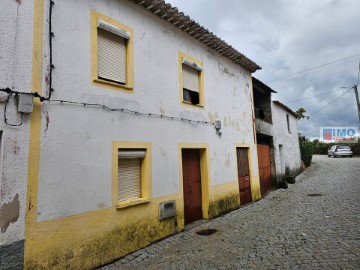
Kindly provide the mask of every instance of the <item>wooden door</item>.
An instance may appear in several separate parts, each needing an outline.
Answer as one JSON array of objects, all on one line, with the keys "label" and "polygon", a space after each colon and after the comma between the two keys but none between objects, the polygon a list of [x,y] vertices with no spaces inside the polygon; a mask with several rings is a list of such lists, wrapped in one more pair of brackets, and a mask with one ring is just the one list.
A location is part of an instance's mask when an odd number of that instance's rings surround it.
[{"label": "wooden door", "polygon": [[259,174],[261,194],[265,193],[270,189],[272,185],[271,180],[271,175],[270,154],[270,149],[268,145],[257,145],[258,157]]},{"label": "wooden door", "polygon": [[251,191],[250,180],[249,164],[248,157],[248,148],[237,148],[237,155],[238,177],[239,187],[240,197],[240,201],[241,205],[248,203],[252,201]]},{"label": "wooden door", "polygon": [[184,214],[185,224],[193,222],[197,220],[202,219],[202,193],[201,182],[200,163],[200,159],[199,150],[195,149],[182,149],[182,161],[183,181],[184,203]]}]

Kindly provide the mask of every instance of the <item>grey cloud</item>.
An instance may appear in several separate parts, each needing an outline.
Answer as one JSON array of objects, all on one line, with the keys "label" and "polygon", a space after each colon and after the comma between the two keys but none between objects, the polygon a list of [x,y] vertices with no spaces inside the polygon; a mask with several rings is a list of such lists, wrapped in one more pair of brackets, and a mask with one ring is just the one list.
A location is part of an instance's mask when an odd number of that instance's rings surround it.
[{"label": "grey cloud", "polygon": [[[294,75],[290,74],[336,60],[360,53],[360,18],[359,14],[360,2],[356,0],[330,0],[308,1],[282,0],[255,0],[251,1],[243,0],[168,0],[173,4],[207,28],[264,68],[254,75],[279,93],[273,97],[284,102],[298,99],[310,95],[315,95],[329,91],[341,90],[343,86],[351,86],[356,83],[358,66],[360,55],[329,65]],[[354,93],[348,93],[333,104],[317,113],[307,121],[299,122],[299,131],[310,137],[319,137],[319,126],[358,126],[357,112]],[[318,97],[288,104],[291,109],[295,110],[300,107],[305,107],[309,113],[316,111],[340,95],[342,91],[337,91],[332,93]]]}]

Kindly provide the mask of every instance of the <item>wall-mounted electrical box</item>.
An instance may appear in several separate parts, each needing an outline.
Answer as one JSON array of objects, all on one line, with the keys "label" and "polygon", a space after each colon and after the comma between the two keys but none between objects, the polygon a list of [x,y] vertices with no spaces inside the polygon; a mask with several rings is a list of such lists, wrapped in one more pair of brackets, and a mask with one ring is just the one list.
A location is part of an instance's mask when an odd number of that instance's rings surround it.
[{"label": "wall-mounted electrical box", "polygon": [[31,113],[33,110],[33,96],[29,94],[20,94],[19,97],[18,108],[18,112],[23,113]]},{"label": "wall-mounted electrical box", "polygon": [[221,128],[221,121],[220,122],[219,120],[215,121],[215,125],[214,123],[215,129],[220,130]]},{"label": "wall-mounted electrical box", "polygon": [[168,218],[175,217],[176,215],[176,204],[175,200],[173,200],[169,201],[160,203],[159,212],[159,219],[162,220]]}]

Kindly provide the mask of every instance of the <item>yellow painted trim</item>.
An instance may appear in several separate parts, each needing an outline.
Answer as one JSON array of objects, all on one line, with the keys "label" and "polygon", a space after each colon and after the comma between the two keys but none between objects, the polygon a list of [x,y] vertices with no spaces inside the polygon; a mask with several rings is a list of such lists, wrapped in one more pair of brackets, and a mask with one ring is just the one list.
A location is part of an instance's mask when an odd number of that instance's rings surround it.
[{"label": "yellow painted trim", "polygon": [[[26,215],[26,224],[36,222],[37,212],[37,189],[39,168],[40,152],[40,141],[41,119],[41,103],[38,99],[34,99],[34,107],[33,111],[30,115],[30,132],[29,147],[28,170],[27,202]],[[44,0],[34,1],[33,51],[32,62],[32,92],[38,92],[41,96],[42,92],[42,79],[43,57],[43,34],[44,12]]]},{"label": "yellow painted trim", "polygon": [[[152,187],[152,154],[151,143],[147,142],[140,142],[118,141],[114,141],[112,144],[112,205],[120,209],[126,207],[151,201]],[[141,198],[135,200],[131,200],[123,202],[119,202],[117,198],[118,196],[118,149],[146,149],[146,154],[144,158],[141,163]]]},{"label": "yellow painted trim", "polygon": [[204,69],[201,71],[199,71],[199,104],[192,104],[189,102],[183,100],[182,70],[182,59],[186,59],[197,64],[203,68],[203,62],[188,55],[184,53],[179,51],[178,54],[178,65],[179,85],[179,91],[180,101],[181,105],[195,107],[204,108],[205,105],[204,100]]},{"label": "yellow painted trim", "polygon": [[224,195],[228,195],[232,193],[236,193],[239,194],[239,188],[238,181],[236,178],[236,180],[224,183],[213,185],[211,186],[210,190],[210,194],[211,200],[215,200],[220,198],[224,196]]},{"label": "yellow painted trim", "polygon": [[[235,152],[234,150],[235,161],[237,161],[237,157],[236,148],[248,148],[248,158],[250,177],[250,182],[252,198],[252,201],[254,201],[258,199],[258,191],[260,190],[260,186],[256,180],[257,179],[258,181],[258,177],[255,177],[254,175],[252,157],[252,146],[251,144],[247,144],[239,143],[240,144],[235,144]],[[236,166],[236,176],[238,176],[238,166]]]},{"label": "yellow painted trim", "polygon": [[[31,227],[36,224],[37,214],[37,195],[39,170],[40,152],[40,142],[41,120],[41,103],[38,99],[34,99],[33,103],[34,107],[33,111],[30,115],[30,126],[28,166],[27,195],[26,201],[27,200],[25,212],[26,217],[25,222],[25,239],[29,239],[31,236]],[[31,88],[32,92],[38,92],[41,96],[42,92],[42,82],[43,60],[43,54],[44,12],[44,0],[34,1],[33,38],[32,67],[32,84]],[[24,252],[24,268],[27,269],[27,261],[28,255],[31,249],[25,240]]]},{"label": "yellow painted trim", "polygon": [[120,209],[135,205],[144,204],[144,203],[148,203],[151,201],[148,199],[139,198],[139,199],[124,201],[118,203],[117,208]]},{"label": "yellow painted trim", "polygon": [[182,161],[182,149],[199,149],[200,159],[201,184],[202,192],[202,209],[203,216],[204,220],[209,218],[208,214],[210,198],[210,191],[209,193],[211,182],[210,175],[209,156],[208,158],[209,153],[209,149],[208,144],[190,143],[178,143],[178,151],[179,173],[179,181],[180,193],[182,196],[182,205],[184,210],[183,184]]},{"label": "yellow painted trim", "polygon": [[[102,87],[106,87],[115,90],[122,90],[129,93],[133,92],[134,84],[134,30],[128,26],[125,25],[109,17],[94,10],[91,10],[91,24],[90,28],[91,50],[91,80],[92,84],[98,86]],[[97,63],[97,26],[98,18],[108,23],[126,31],[130,33],[130,39],[126,43],[126,84],[122,85],[102,80],[98,78]]]},{"label": "yellow painted trim", "polygon": [[[98,210],[37,223],[32,227],[30,236],[26,239],[25,244],[28,250],[26,269],[92,269],[98,266],[135,251],[147,245],[171,234],[178,232],[184,228],[183,211],[180,207],[182,199],[181,194],[173,194],[154,198],[149,203],[125,208],[120,211],[114,207],[104,208]],[[159,203],[175,199],[177,212],[176,223],[174,219],[159,221],[158,215],[159,211]],[[108,250],[109,245],[115,249]],[[149,235],[152,232],[156,234],[153,236]],[[67,254],[71,254],[69,259]],[[130,240],[135,237],[134,241]]]}]

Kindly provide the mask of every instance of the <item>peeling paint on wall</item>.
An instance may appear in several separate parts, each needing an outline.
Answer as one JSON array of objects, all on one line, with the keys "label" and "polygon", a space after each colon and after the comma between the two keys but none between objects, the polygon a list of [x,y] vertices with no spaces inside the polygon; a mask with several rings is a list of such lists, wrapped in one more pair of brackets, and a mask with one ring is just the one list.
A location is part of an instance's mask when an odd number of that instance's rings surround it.
[{"label": "peeling paint on wall", "polygon": [[209,121],[213,123],[217,120],[218,120],[218,116],[217,112],[213,113],[210,112],[208,113]]},{"label": "peeling paint on wall", "polygon": [[0,208],[0,223],[1,233],[5,233],[7,229],[11,223],[15,223],[18,220],[19,216],[20,207],[19,196],[17,193],[11,202],[3,204]]},{"label": "peeling paint on wall", "polygon": [[45,115],[46,123],[46,127],[44,132],[46,132],[48,130],[49,124],[49,114],[47,110],[45,111],[46,117]]},{"label": "peeling paint on wall", "polygon": [[222,74],[226,74],[231,77],[235,77],[235,75],[232,71],[231,73],[228,68],[224,66],[222,62],[218,61],[218,67],[220,70]]}]

